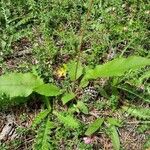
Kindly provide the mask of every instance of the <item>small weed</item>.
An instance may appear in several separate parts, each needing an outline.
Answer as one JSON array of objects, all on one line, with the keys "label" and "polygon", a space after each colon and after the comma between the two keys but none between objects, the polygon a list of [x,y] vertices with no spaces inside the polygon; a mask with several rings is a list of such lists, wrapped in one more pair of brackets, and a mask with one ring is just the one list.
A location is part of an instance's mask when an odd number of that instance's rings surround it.
[{"label": "small weed", "polygon": [[[41,110],[37,115],[32,122],[32,126],[28,129],[21,127],[16,129],[17,134],[24,137],[30,134],[30,130],[36,134],[34,141],[30,147],[35,150],[62,149],[100,149],[106,146],[98,143],[101,133],[107,135],[114,150],[120,150],[123,146],[120,140],[119,128],[123,128],[127,121],[125,117],[126,114],[139,120],[140,126],[136,129],[141,133],[146,132],[149,128],[150,111],[149,110],[150,95],[149,80],[150,75],[149,68],[150,63],[149,42],[149,7],[150,5],[148,1],[130,1],[112,0],[108,1],[98,0],[81,1],[77,0],[72,1],[68,0],[61,1],[57,0],[50,2],[46,0],[41,1],[29,0],[25,1],[1,0],[0,7],[0,41],[0,76],[0,95],[1,109],[6,110],[13,109],[14,106],[23,104],[32,100],[39,100],[43,101]],[[15,139],[8,144],[0,143],[0,149],[18,149],[22,146],[22,142]],[[29,119],[27,114],[22,114],[19,118],[22,123]],[[145,145],[145,149],[149,147],[149,136],[148,141]]]}]

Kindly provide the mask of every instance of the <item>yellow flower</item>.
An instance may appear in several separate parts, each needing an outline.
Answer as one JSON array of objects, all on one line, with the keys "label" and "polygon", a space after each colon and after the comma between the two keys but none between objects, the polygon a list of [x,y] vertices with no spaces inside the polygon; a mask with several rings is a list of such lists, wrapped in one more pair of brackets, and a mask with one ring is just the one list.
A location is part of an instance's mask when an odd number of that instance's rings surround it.
[{"label": "yellow flower", "polygon": [[67,68],[66,64],[63,64],[63,66],[58,68],[56,71],[56,73],[55,73],[58,78],[65,77],[66,77]]}]

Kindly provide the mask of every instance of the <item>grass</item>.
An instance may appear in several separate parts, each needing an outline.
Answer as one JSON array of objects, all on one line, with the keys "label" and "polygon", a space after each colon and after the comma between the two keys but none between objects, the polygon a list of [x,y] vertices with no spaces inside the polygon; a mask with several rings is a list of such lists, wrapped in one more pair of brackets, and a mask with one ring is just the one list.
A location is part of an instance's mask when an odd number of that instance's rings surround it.
[{"label": "grass", "polygon": [[[147,0],[127,0],[129,1],[115,0],[106,1],[100,0],[94,0],[89,10],[90,1],[76,0],[58,0],[52,1],[44,0],[40,1],[30,0],[21,0],[17,1],[13,0],[1,0],[0,7],[0,75],[12,72],[32,72],[42,77],[46,83],[53,83],[66,89],[76,90],[77,98],[83,101],[85,105],[81,109],[76,103],[72,103],[68,106],[62,106],[59,100],[54,101],[54,108],[61,111],[75,112],[78,119],[85,124],[76,130],[71,130],[64,126],[57,128],[54,135],[50,140],[51,149],[90,149],[113,149],[110,140],[112,136],[106,130],[109,125],[107,118],[111,117],[120,119],[123,124],[118,130],[122,150],[134,149],[139,150],[149,148],[149,123],[142,123],[143,119],[134,118],[132,116],[127,116],[126,111],[122,113],[120,109],[124,103],[135,105],[139,107],[149,108],[150,89],[149,84],[149,76],[142,78],[143,74],[148,72],[149,67],[136,71],[132,71],[128,73],[123,77],[114,79],[104,78],[95,81],[91,81],[87,88],[80,89],[71,84],[65,69],[65,65],[71,60],[79,58],[83,65],[91,68],[119,57],[127,57],[133,55],[150,58],[150,51],[149,28],[150,2]],[[22,106],[11,107],[11,111],[16,115],[18,123],[22,128],[23,121],[30,125],[33,119],[44,106],[41,102],[35,102],[35,99],[42,99],[36,95],[32,95],[27,99],[34,100]],[[32,135],[29,134],[28,125],[22,130],[17,130],[17,134],[21,136],[21,142],[15,142],[16,138],[11,141],[7,140],[0,144],[0,149],[31,149],[31,145],[35,136],[36,131],[32,131]],[[85,133],[88,124],[94,121],[97,116],[105,118],[104,126],[98,131],[90,137],[91,143],[88,144],[84,141]],[[119,87],[111,86],[118,82],[121,83]],[[6,114],[10,108],[5,110],[3,108],[2,113]],[[26,118],[22,120],[19,118],[25,113]],[[141,133],[136,132],[139,128],[144,132]],[[88,107],[88,115],[86,113],[86,107]],[[127,136],[125,133],[129,134],[131,131],[131,135]],[[84,30],[83,37],[81,31]],[[56,124],[60,124],[57,119]],[[133,142],[136,137],[137,142]],[[2,101],[6,98],[1,97]],[[144,138],[140,138],[142,134]],[[143,124],[146,129],[143,129]],[[27,105],[26,109],[23,108]],[[88,10],[89,13],[87,18]]]}]

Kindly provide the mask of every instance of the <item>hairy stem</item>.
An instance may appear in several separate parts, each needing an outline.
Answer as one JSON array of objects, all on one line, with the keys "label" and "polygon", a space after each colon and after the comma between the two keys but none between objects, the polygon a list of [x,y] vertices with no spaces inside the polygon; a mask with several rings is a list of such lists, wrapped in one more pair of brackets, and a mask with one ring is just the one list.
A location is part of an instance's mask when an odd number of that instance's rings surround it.
[{"label": "hairy stem", "polygon": [[83,40],[85,31],[87,24],[87,22],[91,12],[91,10],[94,0],[90,0],[90,2],[86,16],[85,21],[83,27],[81,27],[80,32],[79,47],[78,45],[77,52],[77,61],[75,73],[75,82],[77,77],[77,73],[79,62],[81,57],[82,49]]}]

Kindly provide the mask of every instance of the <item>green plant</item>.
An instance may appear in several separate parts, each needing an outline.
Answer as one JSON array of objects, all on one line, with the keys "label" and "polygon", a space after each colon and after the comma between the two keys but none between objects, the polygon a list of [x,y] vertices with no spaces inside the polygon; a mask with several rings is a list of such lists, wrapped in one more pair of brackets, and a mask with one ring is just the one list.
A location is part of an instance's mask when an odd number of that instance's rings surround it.
[{"label": "green plant", "polygon": [[135,56],[130,56],[132,57],[124,58],[118,58],[111,61],[107,63],[102,65],[98,65],[93,69],[88,69],[84,77],[81,82],[81,86],[84,86],[88,84],[88,80],[92,79],[96,79],[102,77],[109,77],[122,76],[123,74],[131,69],[131,70],[138,69],[150,64],[150,60],[149,59]]},{"label": "green plant", "polygon": [[[1,10],[0,12],[1,14],[0,18],[1,22],[0,32],[1,34],[0,38],[1,42],[0,48],[1,48],[3,55],[3,56],[8,55],[9,55],[10,52],[12,52],[12,44],[17,41],[24,37],[31,35],[32,31],[30,27],[29,21],[30,22],[33,20],[34,16],[32,12],[26,11],[26,16],[25,14],[23,18],[22,16],[23,14],[21,13],[19,17],[17,14],[19,11],[22,12],[18,9],[14,9],[17,2],[13,3],[12,1],[8,0],[7,3],[2,0],[0,4]],[[24,27],[25,24],[29,24],[29,26],[28,27]],[[21,5],[19,8],[22,9]],[[8,8],[11,6],[11,9]],[[28,6],[25,4],[24,2],[25,6]]]},{"label": "green plant", "polygon": [[111,124],[107,129],[107,133],[110,137],[113,145],[113,148],[116,150],[120,150],[120,143],[119,136],[117,130],[115,126],[111,126]]},{"label": "green plant", "polygon": [[150,137],[148,135],[147,141],[145,143],[144,147],[146,150],[149,149],[150,145]]},{"label": "green plant", "polygon": [[8,146],[4,143],[0,143],[0,146],[1,150],[8,150]]},{"label": "green plant", "polygon": [[97,119],[91,124],[90,125],[85,133],[85,135],[89,136],[98,130],[101,126],[104,120],[103,118],[99,118]]},{"label": "green plant", "polygon": [[[144,13],[149,9],[147,2],[141,2],[138,6],[136,1],[132,1],[126,2],[113,0],[107,1],[91,0],[90,3],[76,0],[71,1],[65,0],[61,2],[56,0],[50,2],[46,0],[40,1],[29,0],[16,1],[8,0],[6,3],[2,0],[0,5],[1,9],[0,17],[1,21],[1,46],[2,52],[7,55],[12,49],[13,44],[24,37],[32,36],[34,55],[39,62],[36,67],[39,75],[28,73],[12,73],[0,76],[0,97],[1,106],[19,104],[31,100],[31,96],[38,95],[44,103],[44,108],[37,116],[33,122],[32,129],[38,133],[35,142],[34,149],[55,149],[53,138],[55,133],[58,132],[56,135],[62,134],[61,139],[66,131],[66,137],[72,136],[77,137],[84,134],[84,129],[81,129],[82,123],[77,119],[80,113],[87,115],[91,109],[89,103],[96,100],[83,101],[78,96],[78,91],[89,85],[95,85],[102,89],[99,94],[109,100],[108,105],[103,101],[97,105],[103,104],[103,106],[97,106],[103,109],[106,107],[115,110],[121,107],[128,114],[141,120],[149,120],[149,113],[148,109],[124,104],[122,95],[128,98],[132,97],[136,100],[137,98],[149,104],[149,99],[144,97],[133,91],[133,87],[130,89],[123,84],[127,81],[135,86],[134,82],[128,78],[131,76],[135,79],[137,84],[141,85],[147,81],[149,77],[149,71],[145,71],[144,67],[150,65],[148,50],[148,14]],[[106,128],[106,132],[112,140],[113,145],[116,150],[120,147],[119,137],[117,133],[117,127],[119,124],[113,119],[104,118],[104,121],[97,119],[91,124],[89,124],[89,130],[87,136],[94,134],[98,129],[102,127]],[[53,77],[53,73],[56,67],[62,66],[62,63],[65,63],[67,67],[67,77],[63,80],[56,81]],[[106,86],[97,85],[102,78],[107,78]],[[146,82],[144,92],[149,94],[149,87]],[[59,107],[62,101],[63,105],[63,109]],[[133,77],[133,71],[135,71],[136,78]],[[137,56],[124,57],[132,54]],[[81,23],[86,16],[83,26]],[[64,59],[67,56],[70,60],[69,61]],[[62,124],[65,131],[61,131]],[[85,144],[81,144],[85,150]],[[100,64],[101,61],[105,64]],[[54,107],[56,103],[58,106]],[[80,129],[83,131],[76,131]],[[73,143],[69,142],[68,145]],[[1,60],[3,60],[3,54]],[[144,57],[138,57],[139,55]],[[56,59],[61,58],[61,60]],[[112,61],[107,61],[112,59]],[[0,67],[3,68],[1,64]]]},{"label": "green plant", "polygon": [[[64,104],[76,97],[75,96],[74,94],[68,95],[68,92],[64,90],[66,89],[61,89],[55,85],[51,83],[52,84],[45,84],[42,79],[38,76],[31,73],[12,73],[0,76],[0,86],[1,84],[0,91],[1,93],[5,94],[11,98],[18,97],[27,97],[34,92],[43,96],[44,96],[43,99],[45,103],[46,107],[46,109],[41,112],[35,119],[32,126],[34,128],[41,124],[43,125],[38,129],[39,131],[37,135],[37,139],[35,144],[35,146],[37,142],[39,148],[41,149],[45,148],[49,149],[49,139],[50,129],[53,128],[57,128],[51,124],[54,124],[49,120],[53,119],[50,117],[52,114],[57,117],[59,121],[69,128],[70,128],[74,129],[79,128],[80,124],[75,118],[74,120],[73,114],[66,114],[56,111],[58,110],[53,110],[53,106],[52,101],[54,101],[54,97],[61,95],[64,93],[66,93],[62,98]],[[149,59],[138,57],[131,57],[126,59],[124,58],[119,58],[120,63],[123,62],[121,66],[117,63],[118,59],[112,61],[105,64],[101,66],[97,66],[96,69],[87,71],[83,77],[84,81],[86,79],[96,78],[101,76],[105,76],[109,77],[114,76],[119,76],[129,69],[136,69],[140,67],[143,67],[150,64],[150,63]],[[149,119],[149,109],[139,109],[139,110],[132,108],[128,108],[125,106],[121,107],[131,115],[141,118],[145,119]],[[108,129],[111,131],[108,132],[111,138],[115,149],[119,149],[119,142],[116,143],[117,140],[114,141],[114,136],[115,138],[117,133],[114,124],[116,125],[115,121],[111,120],[107,120],[111,125],[112,126]],[[96,131],[101,125],[104,121],[101,119],[97,119],[94,123],[90,125],[89,129],[85,133],[86,135],[90,135]],[[78,103],[77,106],[82,111],[87,113],[86,109],[84,105]],[[72,75],[70,72],[69,76],[72,82]],[[114,69],[116,71],[113,71],[113,67]]]},{"label": "green plant", "polygon": [[39,128],[37,132],[37,135],[35,140],[35,144],[33,145],[33,149],[35,150],[39,149],[44,150],[46,149],[47,150],[51,148],[50,141],[50,137],[51,129],[54,128],[53,122],[50,122],[48,117]]},{"label": "green plant", "polygon": [[130,106],[123,106],[122,109],[132,116],[136,117],[140,119],[147,120],[145,119],[150,119],[150,109],[146,108],[142,108],[133,106],[132,105]]},{"label": "green plant", "polygon": [[149,126],[150,122],[143,122],[143,124],[139,125],[137,129],[138,132],[143,133],[148,130],[150,129],[150,124]]},{"label": "green plant", "polygon": [[119,136],[117,131],[117,127],[121,127],[123,122],[117,119],[113,118],[104,118],[106,119],[101,118],[97,118],[94,122],[91,123],[85,133],[85,135],[90,136],[95,133],[98,129],[102,129],[102,124],[104,123],[106,125],[105,128],[105,132],[107,133],[111,140],[113,145],[113,148],[116,150],[120,150],[120,143]]}]

